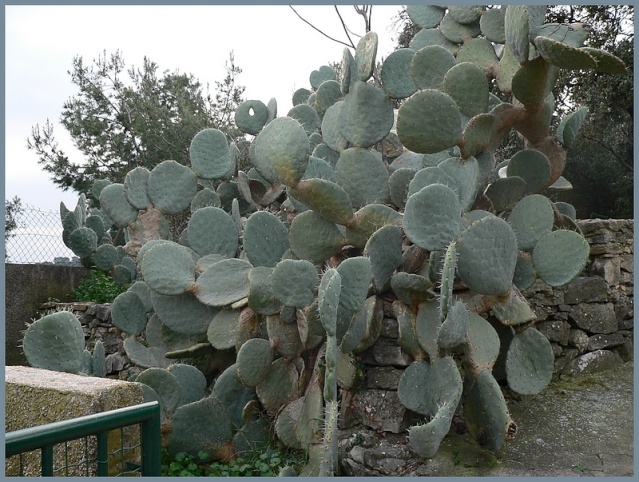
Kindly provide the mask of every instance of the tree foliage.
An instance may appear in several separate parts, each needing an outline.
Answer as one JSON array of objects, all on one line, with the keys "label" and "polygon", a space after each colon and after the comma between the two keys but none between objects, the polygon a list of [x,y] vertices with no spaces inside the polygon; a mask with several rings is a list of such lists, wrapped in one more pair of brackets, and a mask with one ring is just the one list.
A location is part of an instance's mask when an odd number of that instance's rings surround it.
[{"label": "tree foliage", "polygon": [[15,234],[14,232],[19,226],[17,217],[23,212],[24,208],[22,202],[20,198],[16,196],[11,200],[5,200],[5,231],[4,235],[5,239],[5,243],[9,239]]},{"label": "tree foliage", "polygon": [[165,71],[160,74],[158,64],[145,57],[141,68],[126,69],[122,53],[118,51],[109,55],[105,52],[88,65],[81,56],[75,57],[69,75],[79,92],[64,103],[60,121],[69,134],[73,143],[83,156],[82,160],[72,159],[59,147],[53,131],[53,124],[47,119],[45,126],[35,125],[27,142],[28,149],[35,151],[44,170],[51,174],[53,182],[64,190],[70,189],[87,193],[95,179],[105,178],[115,182],[122,182],[126,173],[134,167],[141,166],[151,169],[162,160],[172,159],[184,164],[189,163],[189,147],[191,139],[203,128],[214,127],[226,132],[231,140],[235,140],[241,133],[234,127],[233,114],[243,95],[244,87],[237,85],[237,77],[242,71],[235,64],[232,52],[225,66],[227,74],[224,80],[215,82],[216,90],[213,98],[199,81],[189,74]]}]

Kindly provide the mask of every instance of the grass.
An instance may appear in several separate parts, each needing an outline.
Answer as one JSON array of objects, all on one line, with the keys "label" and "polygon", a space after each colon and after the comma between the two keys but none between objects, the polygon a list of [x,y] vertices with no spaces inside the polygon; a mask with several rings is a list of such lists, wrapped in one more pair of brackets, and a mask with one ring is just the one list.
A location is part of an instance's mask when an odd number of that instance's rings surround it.
[{"label": "grass", "polygon": [[72,293],[74,301],[89,301],[97,303],[111,303],[121,293],[127,290],[126,287],[118,285],[109,278],[101,271],[95,270],[91,270],[91,277],[80,282]]}]

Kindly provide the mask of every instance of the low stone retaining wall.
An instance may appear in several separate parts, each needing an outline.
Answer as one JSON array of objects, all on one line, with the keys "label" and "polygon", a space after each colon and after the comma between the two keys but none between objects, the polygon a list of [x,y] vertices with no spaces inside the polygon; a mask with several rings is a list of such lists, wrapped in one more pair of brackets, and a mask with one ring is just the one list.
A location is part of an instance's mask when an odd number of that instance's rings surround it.
[{"label": "low stone retaining wall", "polygon": [[[5,433],[50,423],[135,405],[143,403],[142,387],[140,384],[102,378],[84,376],[20,366],[6,366],[5,371]],[[95,438],[90,438],[87,446],[83,440],[68,442],[66,452],[64,444],[54,446],[54,476],[65,476],[68,471],[68,476],[95,476],[96,464],[91,464],[87,473],[83,460],[95,461],[97,448]],[[122,456],[131,461],[139,461],[139,451],[140,437],[137,425],[108,433],[108,452],[112,453],[123,447],[125,452]],[[22,459],[22,472],[24,476],[37,476],[41,475],[40,455],[39,451],[25,453]],[[19,474],[20,466],[20,456],[12,456],[5,461],[6,476],[14,476]],[[121,470],[119,453],[117,458],[109,458],[109,475],[117,475]]]}]

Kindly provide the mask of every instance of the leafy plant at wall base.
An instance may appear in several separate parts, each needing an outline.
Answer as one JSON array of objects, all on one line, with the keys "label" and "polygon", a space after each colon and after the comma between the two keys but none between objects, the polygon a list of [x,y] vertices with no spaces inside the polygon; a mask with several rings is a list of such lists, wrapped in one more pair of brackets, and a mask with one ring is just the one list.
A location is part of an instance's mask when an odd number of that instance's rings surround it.
[{"label": "leafy plant at wall base", "polygon": [[101,271],[92,270],[90,278],[82,281],[72,292],[74,301],[91,301],[97,303],[111,303],[121,293],[125,292],[128,288],[116,284]]}]

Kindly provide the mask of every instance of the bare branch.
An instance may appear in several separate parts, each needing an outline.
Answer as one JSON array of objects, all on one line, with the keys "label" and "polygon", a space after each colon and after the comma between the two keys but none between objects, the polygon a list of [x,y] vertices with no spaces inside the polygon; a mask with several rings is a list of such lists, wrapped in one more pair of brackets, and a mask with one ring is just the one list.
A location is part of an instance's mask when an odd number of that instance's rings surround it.
[{"label": "bare branch", "polygon": [[344,21],[338,9],[337,5],[334,5],[335,10],[339,18],[343,28],[351,44],[351,48],[356,48],[349,34],[349,30]]},{"label": "bare branch", "polygon": [[616,158],[624,168],[625,168],[630,172],[634,172],[634,166],[628,163],[610,147],[600,140],[596,138],[582,134],[582,138],[583,137],[598,144]]},{"label": "bare branch", "polygon": [[346,46],[347,47],[352,47],[352,45],[350,45],[344,42],[334,38],[328,35],[321,30],[316,27],[308,21],[301,16],[293,7],[294,6],[289,5],[289,6],[299,18],[321,34],[331,40]]}]

